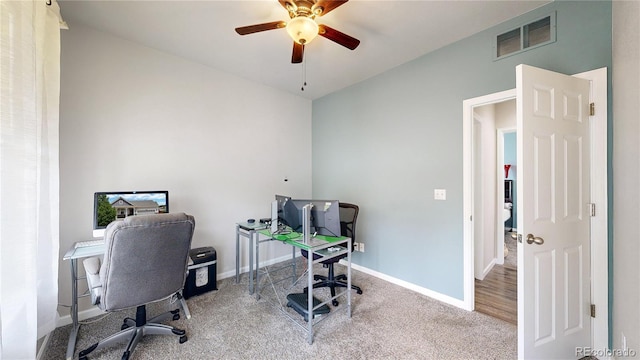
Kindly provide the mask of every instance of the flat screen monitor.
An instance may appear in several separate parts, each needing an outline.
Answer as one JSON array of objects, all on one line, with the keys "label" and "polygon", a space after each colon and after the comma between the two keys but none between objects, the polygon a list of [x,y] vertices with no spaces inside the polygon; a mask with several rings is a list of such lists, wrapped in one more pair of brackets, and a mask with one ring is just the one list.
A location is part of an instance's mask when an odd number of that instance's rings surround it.
[{"label": "flat screen monitor", "polygon": [[284,222],[284,207],[286,203],[290,200],[291,200],[291,197],[282,195],[275,195],[275,199],[277,202],[277,216],[278,220],[280,223]]},{"label": "flat screen monitor", "polygon": [[311,227],[310,232],[328,236],[341,236],[341,229],[339,211],[339,201],[335,200],[312,200],[290,199],[284,204],[283,213],[283,222],[297,232],[302,232],[303,216],[303,207],[308,204],[313,204],[310,213],[310,223]]},{"label": "flat screen monitor", "polygon": [[149,214],[165,213],[169,213],[169,198],[168,191],[116,191],[114,192],[98,192],[94,193],[93,223],[93,236],[97,238],[104,236],[104,231],[108,224],[114,221],[122,220],[130,216]]}]

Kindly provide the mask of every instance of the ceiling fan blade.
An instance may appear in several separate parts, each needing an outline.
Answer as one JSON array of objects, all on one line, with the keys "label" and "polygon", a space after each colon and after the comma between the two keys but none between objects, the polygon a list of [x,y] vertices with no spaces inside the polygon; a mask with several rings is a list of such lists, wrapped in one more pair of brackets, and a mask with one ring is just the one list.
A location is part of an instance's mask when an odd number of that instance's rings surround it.
[{"label": "ceiling fan blade", "polygon": [[359,40],[341,32],[325,25],[319,25],[319,35],[324,37],[341,45],[350,49],[350,50],[354,50],[360,44]]},{"label": "ceiling fan blade", "polygon": [[292,57],[292,63],[301,63],[303,59],[304,49],[304,45],[299,44],[295,42],[294,43]]},{"label": "ceiling fan blade", "polygon": [[282,21],[276,21],[272,22],[247,26],[235,28],[236,32],[241,35],[245,35],[263,31],[278,29],[286,27],[286,22]]},{"label": "ceiling fan blade", "polygon": [[342,5],[348,1],[349,0],[318,0],[312,8],[314,10],[318,8],[322,8],[322,12],[318,16],[322,16],[328,13],[334,9]]}]

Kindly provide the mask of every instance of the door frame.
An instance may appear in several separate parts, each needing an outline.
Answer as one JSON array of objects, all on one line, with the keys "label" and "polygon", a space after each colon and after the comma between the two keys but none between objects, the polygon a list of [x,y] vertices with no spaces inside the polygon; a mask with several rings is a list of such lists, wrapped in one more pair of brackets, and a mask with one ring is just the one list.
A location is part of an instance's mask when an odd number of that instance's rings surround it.
[{"label": "door frame", "polygon": [[[591,218],[591,299],[598,309],[596,318],[591,318],[592,338],[592,348],[607,349],[609,344],[609,304],[608,300],[609,290],[608,259],[608,200],[607,125],[608,113],[607,98],[607,67],[573,75],[591,81],[590,101],[596,104],[595,114],[590,118],[591,158],[591,202],[597,204],[595,216]],[[508,90],[474,98],[463,101],[463,252],[464,259],[463,306],[466,310],[473,311],[475,307],[474,258],[474,244],[473,199],[474,193],[472,177],[473,171],[473,124],[474,118],[473,111],[475,107],[498,103],[516,98],[516,89]]]},{"label": "door frame", "polygon": [[[496,194],[498,198],[497,202],[498,206],[504,203],[504,183],[498,180],[503,179],[504,169],[504,138],[505,134],[518,132],[515,126],[511,127],[496,127],[497,136],[497,157],[496,161],[497,167],[497,171],[499,175],[496,182]],[[495,239],[499,250],[505,246],[505,239],[504,232],[500,232]],[[496,217],[496,225],[498,229],[504,228],[505,222],[501,220],[500,211],[503,208],[499,208]],[[513,213],[517,211],[512,206],[512,229],[517,227],[513,217]],[[501,259],[496,259],[496,264],[503,265],[504,263],[504,257]],[[517,197],[512,188],[512,197]],[[513,172],[517,171],[517,167],[511,170]],[[514,100],[514,109],[515,107],[515,97]]]}]

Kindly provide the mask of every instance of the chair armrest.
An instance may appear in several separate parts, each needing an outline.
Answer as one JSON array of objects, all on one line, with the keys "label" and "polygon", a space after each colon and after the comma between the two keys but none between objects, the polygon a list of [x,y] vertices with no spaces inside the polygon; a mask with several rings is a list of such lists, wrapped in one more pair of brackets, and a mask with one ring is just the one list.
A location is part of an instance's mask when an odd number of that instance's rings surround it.
[{"label": "chair armrest", "polygon": [[86,276],[88,285],[90,291],[92,303],[95,305],[99,303],[102,291],[102,286],[99,273],[101,264],[99,257],[86,258],[88,259],[83,260],[83,265],[85,269]]}]

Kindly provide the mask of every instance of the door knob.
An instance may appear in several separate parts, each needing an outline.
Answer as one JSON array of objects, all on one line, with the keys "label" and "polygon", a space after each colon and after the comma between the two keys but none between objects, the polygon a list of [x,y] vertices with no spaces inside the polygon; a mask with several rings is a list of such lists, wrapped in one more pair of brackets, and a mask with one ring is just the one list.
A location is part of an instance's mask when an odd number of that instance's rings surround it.
[{"label": "door knob", "polygon": [[534,237],[534,235],[532,234],[528,234],[526,238],[526,240],[528,244],[532,244],[534,243],[538,245],[542,245],[544,243],[544,239],[539,237]]}]

